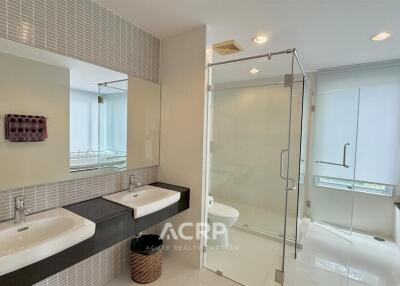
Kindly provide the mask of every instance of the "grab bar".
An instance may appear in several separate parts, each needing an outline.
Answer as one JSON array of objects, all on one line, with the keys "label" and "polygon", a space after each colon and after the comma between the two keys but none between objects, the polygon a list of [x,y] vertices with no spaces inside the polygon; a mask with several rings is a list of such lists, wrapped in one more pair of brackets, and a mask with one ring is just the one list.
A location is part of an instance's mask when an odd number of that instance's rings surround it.
[{"label": "grab bar", "polygon": [[280,168],[280,175],[281,179],[285,180],[289,180],[287,181],[291,182],[291,187],[287,189],[290,190],[296,191],[296,181],[292,178],[288,178],[283,174],[284,172],[283,168],[284,162],[284,153],[290,151],[287,149],[282,149],[280,155],[281,153]]},{"label": "grab bar", "polygon": [[343,162],[341,163],[337,163],[325,161],[322,161],[320,160],[314,162],[316,163],[326,164],[333,165],[348,168],[349,168],[349,165],[346,164],[347,160],[347,147],[350,146],[350,143],[345,143],[343,149]]}]

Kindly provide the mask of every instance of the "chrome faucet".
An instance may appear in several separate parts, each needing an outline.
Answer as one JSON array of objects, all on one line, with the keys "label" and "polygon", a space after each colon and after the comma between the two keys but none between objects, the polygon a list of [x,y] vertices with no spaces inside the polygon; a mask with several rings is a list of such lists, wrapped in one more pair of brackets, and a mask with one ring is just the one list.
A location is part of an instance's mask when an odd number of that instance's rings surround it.
[{"label": "chrome faucet", "polygon": [[136,173],[133,173],[133,174],[129,176],[130,183],[129,192],[136,192],[136,188],[141,186],[141,184],[137,182],[137,180]]},{"label": "chrome faucet", "polygon": [[27,209],[25,208],[24,197],[22,194],[21,196],[19,196],[15,197],[15,212],[14,223],[19,224],[23,224],[25,221],[25,216],[29,214]]}]

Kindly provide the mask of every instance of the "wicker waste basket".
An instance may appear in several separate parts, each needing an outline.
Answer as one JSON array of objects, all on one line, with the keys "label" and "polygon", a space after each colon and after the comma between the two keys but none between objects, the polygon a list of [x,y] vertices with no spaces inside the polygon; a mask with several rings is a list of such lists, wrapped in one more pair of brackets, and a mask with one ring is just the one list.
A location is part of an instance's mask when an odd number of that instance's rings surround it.
[{"label": "wicker waste basket", "polygon": [[163,240],[157,235],[143,235],[139,237],[132,240],[131,247],[131,255],[130,259],[131,271],[131,276],[132,280],[136,282],[141,284],[145,284],[150,283],[155,281],[161,276],[162,264],[162,250]]}]

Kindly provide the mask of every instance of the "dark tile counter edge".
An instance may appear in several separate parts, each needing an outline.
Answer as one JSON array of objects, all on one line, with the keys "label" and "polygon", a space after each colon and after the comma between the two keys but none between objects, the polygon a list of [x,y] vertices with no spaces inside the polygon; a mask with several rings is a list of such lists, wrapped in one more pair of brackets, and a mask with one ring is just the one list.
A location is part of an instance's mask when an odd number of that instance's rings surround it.
[{"label": "dark tile counter edge", "polygon": [[[96,224],[96,231],[94,236],[78,244],[45,259],[0,277],[0,285],[5,286],[28,286],[41,281],[91,256],[128,238],[189,208],[190,194],[190,189],[173,185],[158,182],[151,185],[181,192],[180,200],[174,204],[164,209],[137,219],[133,219],[133,211],[126,207],[108,201],[101,198],[97,198],[67,206],[65,208],[95,222]],[[97,210],[100,206],[104,209],[101,211]]]}]

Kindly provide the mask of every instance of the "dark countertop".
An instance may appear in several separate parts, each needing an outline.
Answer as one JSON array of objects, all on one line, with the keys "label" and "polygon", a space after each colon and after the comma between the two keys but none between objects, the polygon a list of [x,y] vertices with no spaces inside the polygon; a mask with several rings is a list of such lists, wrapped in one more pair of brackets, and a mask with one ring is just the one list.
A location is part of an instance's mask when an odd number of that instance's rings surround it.
[{"label": "dark countertop", "polygon": [[102,198],[97,198],[63,207],[96,223],[96,231],[94,236],[61,252],[35,263],[2,276],[0,276],[0,286],[28,286],[36,283],[85,259],[115,244],[131,237],[146,229],[171,217],[189,208],[190,193],[190,189],[173,185],[158,182],[151,185],[176,191],[181,193],[180,200],[174,204],[154,213],[135,219],[133,217],[133,210],[124,206],[108,201]]},{"label": "dark countertop", "polygon": [[92,221],[96,223],[96,224],[104,220],[110,219],[111,217],[119,215],[124,212],[130,212],[131,209],[121,205],[106,200],[102,198],[98,198],[82,202],[67,206],[64,208],[78,214],[83,217]]},{"label": "dark countertop", "polygon": [[395,203],[395,205],[396,205],[399,210],[400,208],[400,203]]}]

